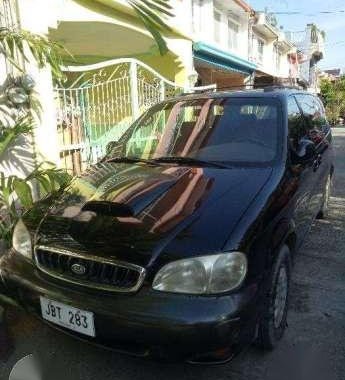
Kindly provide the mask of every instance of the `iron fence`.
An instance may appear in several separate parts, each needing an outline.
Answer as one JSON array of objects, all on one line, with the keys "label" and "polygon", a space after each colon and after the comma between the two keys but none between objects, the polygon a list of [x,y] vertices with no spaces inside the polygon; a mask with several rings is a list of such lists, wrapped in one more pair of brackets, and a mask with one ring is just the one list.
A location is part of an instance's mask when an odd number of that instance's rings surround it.
[{"label": "iron fence", "polygon": [[[104,154],[107,143],[119,139],[133,121],[137,117],[150,106],[162,100],[175,95],[186,89],[164,78],[151,68],[141,62],[134,59],[117,59],[93,65],[64,68],[68,79],[64,87],[56,87],[57,125],[60,147],[61,165],[74,174],[79,174],[90,164],[95,162]],[[190,88],[186,90],[192,91],[197,89]],[[216,86],[208,86],[213,89]]]}]

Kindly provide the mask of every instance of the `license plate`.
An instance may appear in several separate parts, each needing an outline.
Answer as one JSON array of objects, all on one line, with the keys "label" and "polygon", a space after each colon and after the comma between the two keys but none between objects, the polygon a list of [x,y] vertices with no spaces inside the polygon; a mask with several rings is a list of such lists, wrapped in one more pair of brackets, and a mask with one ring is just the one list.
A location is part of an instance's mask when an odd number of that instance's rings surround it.
[{"label": "license plate", "polygon": [[94,316],[92,312],[87,311],[75,308],[65,304],[45,298],[46,297],[40,297],[40,300],[42,316],[44,319],[53,323],[88,336],[95,337]]}]

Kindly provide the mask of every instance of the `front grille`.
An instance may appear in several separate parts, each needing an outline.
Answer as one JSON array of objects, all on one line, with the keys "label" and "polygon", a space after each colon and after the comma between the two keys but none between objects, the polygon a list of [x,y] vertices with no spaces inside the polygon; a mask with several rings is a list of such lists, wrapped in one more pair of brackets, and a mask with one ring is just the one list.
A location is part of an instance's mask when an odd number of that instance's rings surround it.
[{"label": "front grille", "polygon": [[145,269],[133,264],[113,261],[113,260],[95,256],[85,256],[78,253],[68,251],[68,250],[53,247],[35,246],[35,257],[38,268],[54,277],[81,285],[89,287],[113,291],[132,292],[139,289],[144,279]]}]

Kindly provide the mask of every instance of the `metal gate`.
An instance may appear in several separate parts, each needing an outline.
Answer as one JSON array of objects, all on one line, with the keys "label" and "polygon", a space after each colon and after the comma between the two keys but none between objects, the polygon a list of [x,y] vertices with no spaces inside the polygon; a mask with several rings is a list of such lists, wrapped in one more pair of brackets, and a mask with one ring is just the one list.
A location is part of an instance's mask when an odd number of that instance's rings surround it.
[{"label": "metal gate", "polygon": [[215,85],[193,88],[184,88],[166,79],[144,63],[134,59],[116,59],[92,65],[67,67],[63,69],[66,73],[67,77],[66,87],[56,87],[57,119],[57,128],[59,137],[61,165],[73,174],[79,174],[90,164],[96,162],[105,152],[105,148],[108,142],[119,139],[132,122],[136,118],[149,107],[162,100],[176,95],[184,91],[192,92],[196,90],[213,89]]}]

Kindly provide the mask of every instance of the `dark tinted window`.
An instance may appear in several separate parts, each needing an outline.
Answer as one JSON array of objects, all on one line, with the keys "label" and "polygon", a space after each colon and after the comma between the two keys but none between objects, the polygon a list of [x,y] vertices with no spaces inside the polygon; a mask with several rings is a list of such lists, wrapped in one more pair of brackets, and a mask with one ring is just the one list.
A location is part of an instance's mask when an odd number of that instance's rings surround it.
[{"label": "dark tinted window", "polygon": [[327,132],[329,128],[329,124],[328,123],[324,106],[320,98],[316,97],[314,97],[314,100],[316,104],[316,107],[318,111],[320,116],[319,120],[319,124],[318,128],[323,132]]},{"label": "dark tinted window", "polygon": [[300,139],[306,135],[306,130],[303,119],[302,114],[299,108],[294,96],[289,96],[288,101],[287,107],[288,115],[288,122],[289,134],[290,142],[293,148],[296,149],[298,145]]},{"label": "dark tinted window", "polygon": [[321,100],[319,99],[321,98],[315,97],[314,99],[316,103],[320,113],[322,117],[326,119],[325,109],[323,104]]},{"label": "dark tinted window", "polygon": [[304,115],[307,116],[312,116],[315,114],[316,110],[316,104],[315,104],[313,96],[304,94],[297,94],[295,96],[299,104],[302,109]]},{"label": "dark tinted window", "polygon": [[306,127],[310,130],[314,130],[314,133],[319,132],[324,133],[327,122],[323,105],[317,97],[312,95],[303,94],[296,95],[297,100],[301,107],[304,115],[306,119]]},{"label": "dark tinted window", "polygon": [[213,161],[251,163],[267,163],[272,161],[277,154],[278,138],[278,127],[281,119],[277,101],[272,99],[256,98],[206,98],[202,99],[184,99],[158,104],[150,109],[130,127],[113,151],[118,155],[148,159],[155,159],[161,157],[187,157]]}]

